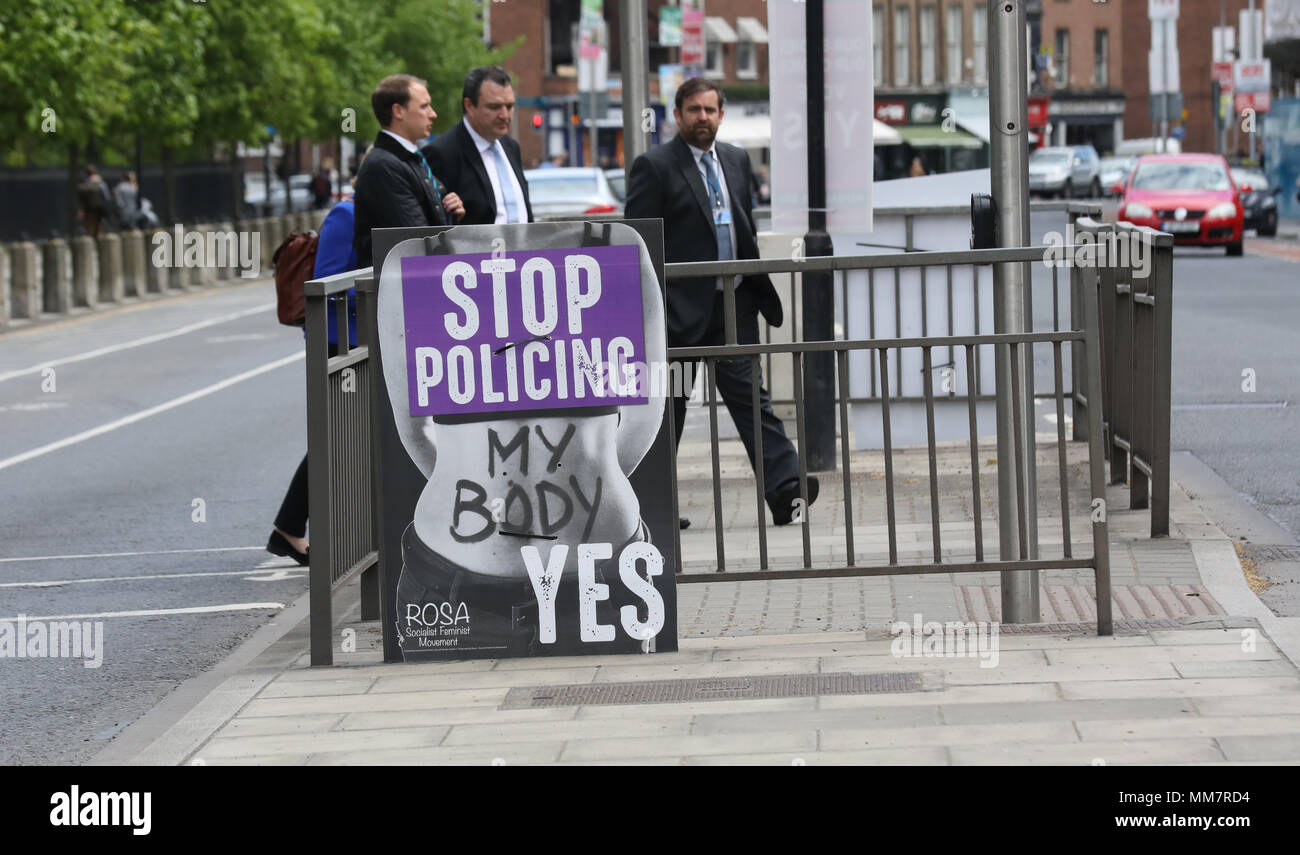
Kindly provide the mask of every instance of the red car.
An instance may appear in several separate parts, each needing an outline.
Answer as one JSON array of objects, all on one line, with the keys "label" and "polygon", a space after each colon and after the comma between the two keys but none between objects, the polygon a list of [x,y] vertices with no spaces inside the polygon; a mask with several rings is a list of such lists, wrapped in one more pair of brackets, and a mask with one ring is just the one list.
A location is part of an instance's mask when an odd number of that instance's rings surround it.
[{"label": "red car", "polygon": [[1129,177],[1118,212],[1117,219],[1171,233],[1177,245],[1225,246],[1228,256],[1241,256],[1244,213],[1242,201],[1223,156],[1206,154],[1143,155]]}]

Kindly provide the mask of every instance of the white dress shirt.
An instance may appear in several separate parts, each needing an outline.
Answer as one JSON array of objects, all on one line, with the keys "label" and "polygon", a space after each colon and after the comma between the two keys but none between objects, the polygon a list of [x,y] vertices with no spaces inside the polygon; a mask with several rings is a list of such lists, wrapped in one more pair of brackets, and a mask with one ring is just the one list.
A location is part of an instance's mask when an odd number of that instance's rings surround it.
[{"label": "white dress shirt", "polygon": [[514,193],[519,217],[518,222],[527,222],[527,207],[523,193],[514,170],[506,153],[499,140],[490,142],[477,133],[465,118],[463,124],[477,148],[492,187],[495,202],[496,216],[493,224],[502,224],[510,222],[507,215],[507,208],[497,170],[496,162],[491,150],[495,147],[500,153],[510,185],[504,192]]},{"label": "white dress shirt", "polygon": [[392,137],[400,143],[404,149],[410,153],[416,153],[418,150],[418,146],[406,138],[396,134],[391,131],[384,129],[382,132]]}]

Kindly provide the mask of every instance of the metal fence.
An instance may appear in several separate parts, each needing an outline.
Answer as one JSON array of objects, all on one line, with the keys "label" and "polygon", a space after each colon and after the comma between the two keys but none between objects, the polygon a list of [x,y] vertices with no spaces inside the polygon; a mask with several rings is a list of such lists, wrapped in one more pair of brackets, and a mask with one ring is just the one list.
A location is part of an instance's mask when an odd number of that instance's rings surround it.
[{"label": "metal fence", "polygon": [[[1070,534],[1070,507],[1067,487],[1063,345],[1068,342],[1082,351],[1077,362],[1094,388],[1102,382],[1097,299],[1095,292],[1085,292],[1079,302],[1082,329],[1012,334],[958,335],[737,345],[735,309],[735,276],[762,273],[798,273],[814,270],[845,271],[1042,261],[1043,249],[1033,247],[952,252],[918,252],[876,256],[841,256],[795,259],[666,264],[667,279],[720,276],[724,285],[725,346],[669,348],[669,359],[704,360],[709,411],[715,520],[723,520],[715,364],[718,359],[750,358],[755,365],[751,400],[755,415],[754,460],[762,460],[758,381],[759,360],[765,355],[791,353],[797,434],[801,442],[807,437],[803,397],[803,364],[806,353],[835,353],[840,451],[844,497],[844,532],[847,564],[813,567],[809,515],[802,518],[803,567],[794,569],[769,569],[763,475],[756,471],[755,494],[759,525],[759,571],[727,572],[723,527],[715,525],[717,573],[679,574],[680,583],[964,572],[993,572],[1054,569],[1092,569],[1095,577],[1099,635],[1111,633],[1110,575],[1107,530],[1104,514],[1092,517],[1092,553],[1076,557]],[[1031,404],[1022,398],[1020,379],[1025,349],[1038,344],[1051,346],[1054,383],[1050,397],[1055,401],[1057,417],[1057,468],[1061,480],[1062,556],[1047,558],[1029,554],[1027,544],[1037,542],[1034,518],[1023,499],[1015,508],[1019,555],[997,561],[984,554],[978,460],[976,352],[981,347],[1007,349],[1011,367],[1010,389],[993,389],[994,396],[1009,395],[1017,461],[1028,439],[1021,434],[1020,417]],[[920,350],[927,425],[932,561],[914,564],[899,563],[890,407],[901,399],[892,394],[890,363],[898,363],[903,350]],[[944,355],[962,353],[965,370],[969,452],[971,457],[975,552],[973,561],[944,561],[940,521],[933,371],[936,348]],[[854,541],[848,414],[851,353],[868,352],[882,414],[889,559],[887,564],[858,565]],[[1091,502],[1106,500],[1100,412],[1090,409],[1089,477]],[[1032,474],[1015,465],[1016,495],[1023,497]],[[806,508],[808,495],[806,463],[800,454],[800,495]]]},{"label": "metal fence", "polygon": [[[806,436],[803,403],[803,363],[807,354],[833,353],[839,389],[848,389],[852,354],[868,355],[874,396],[860,400],[838,395],[840,457],[845,496],[851,496],[848,405],[855,402],[879,405],[883,415],[889,561],[884,564],[863,564],[855,547],[851,504],[844,506],[846,564],[813,567],[808,519],[802,521],[803,563],[799,568],[769,569],[762,475],[757,473],[756,490],[759,524],[759,571],[728,571],[722,529],[717,530],[717,573],[679,575],[680,582],[768,580],[828,576],[869,576],[1091,568],[1096,582],[1099,635],[1111,633],[1109,557],[1106,522],[1093,516],[1091,554],[1079,555],[1070,537],[1071,508],[1066,483],[1066,399],[1076,405],[1075,439],[1088,438],[1090,499],[1105,501],[1104,437],[1114,437],[1115,448],[1133,455],[1135,469],[1160,472],[1147,432],[1129,431],[1134,421],[1114,420],[1103,429],[1102,408],[1088,407],[1087,389],[1110,387],[1103,375],[1103,363],[1111,369],[1121,362],[1108,356],[1107,347],[1149,342],[1147,320],[1111,323],[1110,330],[1129,330],[1107,345],[1097,297],[1106,289],[1083,287],[1076,271],[1069,279],[1075,328],[1015,334],[937,335],[737,345],[734,274],[830,271],[888,271],[1042,261],[1042,247],[951,252],[906,252],[889,255],[667,264],[668,278],[724,276],[727,346],[670,349],[669,358],[700,359],[705,362],[710,411],[715,512],[721,502],[714,364],[720,358],[769,359],[787,353],[792,363],[798,437]],[[311,649],[314,666],[332,663],[332,593],[361,573],[361,618],[370,621],[379,618],[378,526],[373,465],[371,384],[383,380],[370,374],[373,289],[371,268],[306,283],[309,447]],[[983,542],[975,403],[1000,391],[978,382],[979,350],[1005,349],[1014,368],[1009,395],[1013,413],[1033,406],[1017,392],[1025,347],[1051,349],[1051,390],[1036,397],[1053,399],[1057,416],[1056,468],[1061,479],[1062,555],[1046,558],[1026,551],[1001,559],[990,558]],[[919,352],[924,383],[922,402],[927,416],[932,554],[928,562],[909,564],[899,562],[890,406],[899,403],[897,366],[907,352]],[[945,561],[938,507],[935,402],[952,398],[966,401],[975,546],[971,561]],[[932,376],[938,358],[963,365],[966,394],[936,393]],[[357,285],[358,347],[348,348],[346,291]],[[1028,530],[1037,523],[1023,504],[1014,511],[1020,545],[1037,542]],[[335,302],[337,355],[329,353],[327,303]],[[1165,390],[1165,473],[1167,478],[1167,404],[1168,372],[1149,381]],[[800,492],[807,506],[807,475],[801,455]],[[1020,496],[1030,472],[1015,471]],[[1031,438],[1015,435],[1017,454]],[[1074,390],[1064,388],[1066,374],[1072,372]],[[1148,305],[1144,289],[1133,304]],[[1074,357],[1070,372],[1064,366],[1071,349]],[[761,460],[761,433],[754,442]],[[1153,475],[1153,492],[1159,492],[1159,478]]]},{"label": "metal fence", "polygon": [[[1075,437],[1088,438],[1094,411],[1100,411],[1104,445],[1110,464],[1110,483],[1130,483],[1130,509],[1151,508],[1150,534],[1155,537],[1169,534],[1171,361],[1172,341],[1173,235],[1126,223],[1106,224],[1085,217],[1076,223],[1076,235],[1088,235],[1092,260],[1071,267],[1072,293],[1076,302],[1095,292],[1099,303],[1102,352],[1101,384],[1089,383],[1086,375],[1077,371],[1074,382]],[[1132,264],[1135,253],[1149,253],[1147,275],[1140,276],[1142,265]],[[1128,253],[1128,263],[1113,257],[1117,253]]]},{"label": "metal fence", "polygon": [[[378,530],[372,461],[371,382],[383,382],[371,374],[368,314],[371,306],[366,290],[357,289],[358,347],[349,347],[347,292],[361,280],[369,281],[373,271],[369,268],[306,282],[307,389],[309,516],[311,529],[310,566],[311,664],[332,665],[333,592],[361,572],[362,620],[373,620],[379,617]],[[336,351],[328,341],[329,304],[334,303]]]}]

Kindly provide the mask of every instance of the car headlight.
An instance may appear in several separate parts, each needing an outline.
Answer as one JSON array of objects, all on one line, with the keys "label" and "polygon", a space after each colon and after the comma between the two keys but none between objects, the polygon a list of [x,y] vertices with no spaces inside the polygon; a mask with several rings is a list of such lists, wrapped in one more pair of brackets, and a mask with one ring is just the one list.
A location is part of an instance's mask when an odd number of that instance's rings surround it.
[{"label": "car headlight", "polygon": [[1210,219],[1226,219],[1233,218],[1236,213],[1236,206],[1230,202],[1225,202],[1214,206],[1207,212],[1206,217]]},{"label": "car headlight", "polygon": [[1143,204],[1134,202],[1136,203],[1130,203],[1125,206],[1125,216],[1129,218],[1137,217],[1144,218],[1152,217],[1154,212],[1151,208]]}]

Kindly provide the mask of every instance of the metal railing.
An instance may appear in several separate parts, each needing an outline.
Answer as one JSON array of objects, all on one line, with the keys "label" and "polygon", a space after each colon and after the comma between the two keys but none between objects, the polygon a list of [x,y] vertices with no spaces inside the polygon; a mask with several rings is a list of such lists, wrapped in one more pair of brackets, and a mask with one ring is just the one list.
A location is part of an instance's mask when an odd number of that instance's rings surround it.
[{"label": "metal railing", "polygon": [[[723,519],[715,373],[717,359],[749,358],[753,361],[754,460],[763,460],[758,371],[762,355],[791,353],[797,433],[801,443],[807,437],[803,401],[803,359],[807,353],[834,352],[839,390],[849,388],[849,355],[857,350],[872,353],[872,374],[879,382],[879,403],[882,409],[887,526],[889,558],[886,564],[858,566],[854,537],[847,395],[837,395],[844,508],[845,565],[812,567],[810,515],[801,519],[803,567],[770,570],[763,476],[756,471],[755,492],[759,530],[759,571],[727,571],[723,526],[716,525],[716,572],[678,574],[681,583],[789,579],[834,576],[879,576],[909,574],[1091,568],[1095,574],[1098,634],[1112,633],[1108,541],[1104,514],[1092,516],[1092,555],[1077,557],[1071,541],[1065,434],[1063,344],[1083,349],[1078,364],[1094,386],[1101,383],[1101,353],[1096,292],[1085,292],[1081,301],[1083,329],[1046,332],[780,343],[736,344],[735,275],[816,270],[848,271],[963,264],[1042,261],[1042,247],[866,256],[837,256],[800,259],[678,263],[665,266],[667,279],[721,277],[724,286],[725,346],[669,348],[669,359],[705,361],[710,424],[714,520]],[[1025,347],[1051,345],[1057,422],[1057,467],[1060,484],[1063,535],[1060,559],[1029,555],[1027,534],[1034,518],[1021,500],[1015,510],[1020,554],[996,560],[986,557],[983,543],[976,415],[976,349],[1006,347],[1011,364],[1010,412],[1021,416],[1029,405],[1020,393],[1019,373]],[[890,405],[899,401],[890,390],[890,353],[920,349],[928,436],[931,562],[912,564],[899,563]],[[933,373],[935,348],[965,353],[967,399],[975,553],[973,561],[944,561],[940,520]],[[1094,422],[1089,445],[1089,480],[1092,505],[1106,500],[1100,413],[1093,409],[1087,414]],[[807,508],[808,493],[806,463],[800,453],[799,494]],[[1017,496],[1024,497],[1027,472],[1016,467]],[[1014,443],[1018,460],[1025,443],[1017,416]],[[677,554],[682,556],[679,531]]]},{"label": "metal railing", "polygon": [[[347,291],[373,275],[368,268],[305,283],[307,355],[308,485],[311,534],[309,583],[312,665],[332,665],[333,592],[361,572],[362,620],[373,620],[379,617],[378,528],[372,466],[371,382],[383,382],[371,376],[368,314],[371,304],[364,289],[357,289],[358,347],[349,347]],[[335,305],[337,355],[331,355],[328,325],[329,303]]]},{"label": "metal railing", "polygon": [[1171,363],[1172,341],[1173,235],[1126,223],[1106,224],[1085,217],[1076,223],[1076,233],[1092,236],[1094,257],[1106,246],[1106,253],[1149,251],[1150,268],[1145,278],[1135,275],[1134,264],[1098,263],[1075,264],[1071,270],[1073,298],[1077,301],[1095,292],[1098,300],[1103,362],[1099,385],[1087,382],[1087,377],[1077,372],[1074,381],[1075,437],[1088,438],[1093,411],[1100,412],[1104,446],[1110,463],[1110,483],[1130,483],[1130,509],[1151,508],[1150,536],[1169,534]]}]

